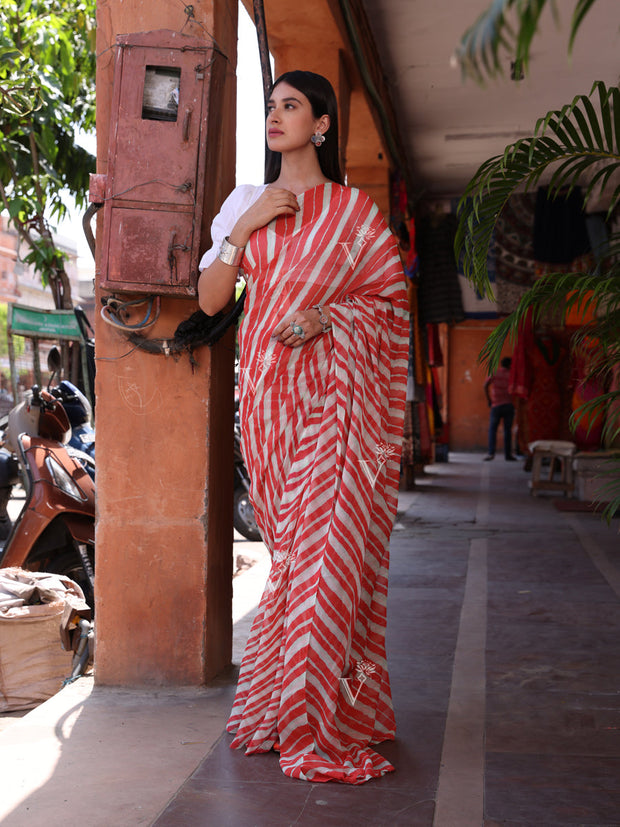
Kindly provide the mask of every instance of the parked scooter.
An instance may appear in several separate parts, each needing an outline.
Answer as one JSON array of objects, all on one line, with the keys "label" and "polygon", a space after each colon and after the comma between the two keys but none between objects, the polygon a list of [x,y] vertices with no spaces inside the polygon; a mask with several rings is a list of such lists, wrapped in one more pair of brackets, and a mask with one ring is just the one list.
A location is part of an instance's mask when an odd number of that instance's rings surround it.
[{"label": "parked scooter", "polygon": [[95,480],[95,432],[91,424],[91,409],[87,399],[76,386],[67,380],[63,380],[58,386],[51,391],[55,398],[60,399],[67,414],[71,427],[71,436],[68,443],[70,454],[78,459],[85,467],[92,479]]},{"label": "parked scooter", "polygon": [[65,407],[64,393],[75,396],[71,390],[63,389],[62,384],[52,393],[34,386],[26,399],[10,411],[5,436],[5,447],[0,456],[0,483],[5,485],[0,492],[0,510],[8,488],[18,480],[18,469],[26,492],[26,501],[0,552],[0,567],[18,566],[23,568],[65,574],[81,586],[89,605],[93,607],[94,588],[95,492],[94,481],[86,469],[87,461],[94,462],[84,451],[73,449],[68,446],[72,428]]},{"label": "parked scooter", "polygon": [[240,427],[236,417],[234,428],[234,501],[233,522],[235,529],[247,539],[253,541],[260,541],[261,537],[249,496],[250,482],[241,451]]},{"label": "parked scooter", "polygon": [[51,389],[52,395],[61,401],[67,415],[71,428],[71,435],[68,442],[69,453],[80,461],[84,466],[94,481],[95,475],[95,432],[91,424],[92,416],[92,410],[87,398],[75,385],[67,380],[62,380],[59,385]]}]

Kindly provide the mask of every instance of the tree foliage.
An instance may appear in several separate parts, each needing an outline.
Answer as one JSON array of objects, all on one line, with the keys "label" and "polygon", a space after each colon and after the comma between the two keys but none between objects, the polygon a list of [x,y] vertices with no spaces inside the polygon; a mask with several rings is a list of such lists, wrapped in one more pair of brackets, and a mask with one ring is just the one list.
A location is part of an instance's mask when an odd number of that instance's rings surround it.
[{"label": "tree foliage", "polygon": [[[585,199],[604,190],[608,201],[608,217],[620,208],[620,166],[620,90],[597,81],[588,95],[578,94],[572,102],[538,120],[533,135],[510,144],[502,154],[483,163],[470,182],[459,205],[456,254],[463,259],[465,274],[481,293],[493,297],[487,270],[487,255],[496,223],[507,201],[516,190],[533,188],[544,179],[552,196],[582,186]],[[620,392],[612,380],[620,363],[620,233],[611,233],[607,248],[595,251],[597,261],[592,271],[549,274],[535,283],[522,298],[516,310],[500,322],[487,341],[480,357],[493,370],[497,367],[505,340],[514,341],[527,318],[535,322],[552,314],[561,319],[572,307],[587,312],[592,321],[584,325],[573,339],[574,348],[585,350],[593,341],[598,343],[587,377],[598,379],[607,390],[578,408],[572,416],[573,424],[592,422],[598,413],[606,420],[603,438],[610,445],[620,436]],[[495,0],[477,22],[463,37],[458,52],[464,74],[481,81],[501,73],[501,54],[505,51],[527,70],[531,43],[547,0]],[[577,0],[573,12],[568,46],[569,52],[582,21],[596,0]],[[614,469],[604,497],[610,502],[604,514],[610,518],[620,506],[620,482]],[[556,13],[555,0],[548,1]],[[507,19],[512,12],[513,24]]]},{"label": "tree foliage", "polygon": [[93,131],[95,121],[95,62],[94,39],[95,0],[3,0],[0,12],[0,200],[29,251],[24,261],[33,264],[45,283],[51,283],[56,307],[71,307],[70,285],[64,267],[64,257],[54,244],[50,223],[66,215],[66,192],[72,193],[78,206],[84,203],[88,189],[88,174],[94,171],[94,157],[75,142],[76,130]]}]

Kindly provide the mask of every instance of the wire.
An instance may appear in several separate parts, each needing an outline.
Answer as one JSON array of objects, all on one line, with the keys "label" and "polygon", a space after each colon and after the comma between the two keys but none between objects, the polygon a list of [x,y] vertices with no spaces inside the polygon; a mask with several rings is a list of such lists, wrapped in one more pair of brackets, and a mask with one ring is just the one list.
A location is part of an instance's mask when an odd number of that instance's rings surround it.
[{"label": "wire", "polygon": [[135,346],[128,351],[117,357],[111,357],[95,356],[95,361],[99,362],[100,361],[113,362],[118,361],[130,355],[140,348],[140,344],[135,344]]},{"label": "wire", "polygon": [[[101,317],[108,324],[116,328],[125,332],[143,330],[153,326],[159,317],[161,306],[161,301],[160,296],[151,296],[147,298],[128,301],[124,302],[113,296],[104,299],[105,303],[101,310]],[[139,322],[135,324],[128,324],[124,322],[121,316],[127,312],[129,308],[144,304],[148,302],[148,309],[143,319]],[[153,308],[155,302],[156,306],[155,312],[152,318]]]},{"label": "wire", "polygon": [[185,2],[185,0],[179,0],[179,4],[183,6],[183,10],[186,16],[186,18],[180,30],[181,33],[191,20],[191,22],[198,26],[211,40],[214,48],[217,51],[228,61],[228,57],[220,48],[215,38],[202,22],[196,18],[194,6]]}]

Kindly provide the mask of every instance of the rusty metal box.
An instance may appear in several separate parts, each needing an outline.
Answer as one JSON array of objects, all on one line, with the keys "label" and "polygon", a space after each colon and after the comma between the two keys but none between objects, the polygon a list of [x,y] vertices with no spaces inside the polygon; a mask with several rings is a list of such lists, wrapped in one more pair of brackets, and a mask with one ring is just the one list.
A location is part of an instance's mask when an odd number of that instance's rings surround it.
[{"label": "rusty metal box", "polygon": [[200,251],[202,214],[204,209],[206,166],[209,162],[207,141],[209,112],[215,117],[221,102],[215,100],[222,86],[214,77],[219,64],[224,58],[212,45],[201,39],[166,30],[117,36],[104,215],[100,282],[103,290],[195,297]]}]

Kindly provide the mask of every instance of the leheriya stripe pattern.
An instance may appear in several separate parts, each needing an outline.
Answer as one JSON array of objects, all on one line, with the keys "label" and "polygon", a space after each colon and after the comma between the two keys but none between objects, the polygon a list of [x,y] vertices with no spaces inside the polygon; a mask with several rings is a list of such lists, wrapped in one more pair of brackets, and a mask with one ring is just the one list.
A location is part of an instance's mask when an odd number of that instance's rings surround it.
[{"label": "leheriya stripe pattern", "polygon": [[[334,780],[357,784],[393,769],[370,745],[394,737],[395,728],[385,654],[388,542],[396,506],[405,391],[408,325],[402,264],[391,234],[373,202],[360,191],[329,183],[303,194],[299,214],[279,218],[252,236],[246,255],[248,298],[241,334],[241,383],[243,448],[252,479],[251,495],[262,534],[272,556],[272,570],[246,649],[228,729],[236,734],[231,746],[244,747],[248,753],[279,749],[282,769],[289,776],[315,781]],[[332,330],[293,350],[271,339],[271,331],[284,316],[319,303],[331,307]]]}]

